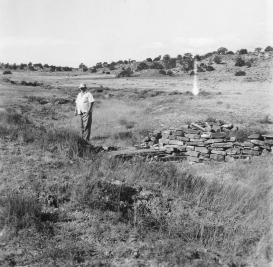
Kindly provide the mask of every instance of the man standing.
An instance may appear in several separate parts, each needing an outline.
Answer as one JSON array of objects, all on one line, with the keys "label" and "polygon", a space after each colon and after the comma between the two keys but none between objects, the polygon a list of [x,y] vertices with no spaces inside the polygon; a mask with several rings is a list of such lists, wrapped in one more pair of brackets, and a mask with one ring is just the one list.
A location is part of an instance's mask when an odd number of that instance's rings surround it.
[{"label": "man standing", "polygon": [[79,86],[80,92],[76,99],[76,101],[75,116],[80,115],[81,117],[81,125],[82,137],[85,142],[89,143],[90,135],[91,131],[92,117],[93,106],[95,101],[94,100],[93,96],[89,91],[88,93],[86,84],[82,84]]}]

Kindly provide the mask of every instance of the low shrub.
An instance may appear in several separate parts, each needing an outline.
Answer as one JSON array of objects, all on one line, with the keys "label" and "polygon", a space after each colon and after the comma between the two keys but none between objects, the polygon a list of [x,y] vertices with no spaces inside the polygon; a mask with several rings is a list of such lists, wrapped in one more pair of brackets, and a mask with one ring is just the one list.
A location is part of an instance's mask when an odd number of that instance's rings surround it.
[{"label": "low shrub", "polygon": [[240,57],[238,57],[237,59],[236,57],[235,66],[237,66],[241,67],[246,65],[246,62]]},{"label": "low shrub", "polygon": [[159,72],[159,74],[166,75],[167,74],[165,70],[164,69],[160,69]]},{"label": "low shrub", "polygon": [[36,197],[32,195],[20,192],[9,192],[6,197],[2,199],[0,204],[4,207],[4,210],[2,220],[4,224],[14,228],[18,230],[25,228],[34,226],[40,229],[42,222],[42,208],[38,201]]},{"label": "low shrub", "polygon": [[166,74],[170,76],[173,76],[174,75],[173,71],[169,70],[168,70]]},{"label": "low shrub", "polygon": [[207,70],[205,71],[214,71],[215,69],[213,66],[209,65],[207,65],[205,69]]},{"label": "low shrub", "polygon": [[140,62],[137,67],[137,71],[142,71],[140,70],[148,69],[149,68],[148,64],[144,62]]},{"label": "low shrub", "polygon": [[11,74],[13,73],[9,70],[5,70],[4,72],[3,70],[3,75],[6,75]]},{"label": "low shrub", "polygon": [[242,70],[238,71],[235,73],[235,76],[245,76],[246,74],[246,72],[244,71],[240,71]]},{"label": "low shrub", "polygon": [[267,46],[264,51],[267,52],[272,52],[273,51],[273,47],[269,46]]},{"label": "low shrub", "polygon": [[217,55],[215,55],[213,59],[213,61],[217,64],[221,64],[222,63],[222,59],[221,56]]},{"label": "low shrub", "polygon": [[130,77],[132,75],[133,71],[132,72],[131,68],[126,68],[128,69],[125,69],[118,73],[116,77],[119,78],[126,77]]}]

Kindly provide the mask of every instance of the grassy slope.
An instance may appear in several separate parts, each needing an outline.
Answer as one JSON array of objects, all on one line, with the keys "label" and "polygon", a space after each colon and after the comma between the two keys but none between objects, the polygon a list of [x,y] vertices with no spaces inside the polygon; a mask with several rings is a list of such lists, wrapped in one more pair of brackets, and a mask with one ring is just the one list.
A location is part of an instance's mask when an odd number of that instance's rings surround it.
[{"label": "grassy slope", "polygon": [[[259,266],[266,266],[266,262],[272,260],[272,250],[270,246],[272,185],[272,155],[252,162],[239,161],[232,163],[200,165],[137,162],[133,164],[109,161],[107,157],[97,155],[80,158],[81,148],[77,135],[78,118],[72,117],[74,105],[70,102],[61,106],[51,101],[54,96],[73,100],[76,93],[74,87],[84,77],[80,76],[70,77],[36,73],[14,73],[14,77],[19,80],[27,79],[40,80],[53,88],[15,86],[1,81],[2,107],[10,109],[10,114],[21,111],[24,116],[1,113],[1,205],[1,226],[6,225],[1,232],[0,243],[2,249],[0,263],[37,266],[46,265],[73,266],[83,264],[99,264],[123,266],[220,266],[226,264],[234,266],[252,262]],[[219,68],[218,73],[201,73],[200,78],[201,88],[208,93],[195,98],[187,94],[170,94],[170,91],[180,90],[185,92],[191,89],[191,78],[168,78],[98,79],[94,80],[88,75],[85,82],[96,87],[102,85],[111,88],[95,95],[98,102],[94,116],[93,137],[95,143],[128,146],[137,141],[147,130],[177,125],[186,121],[211,116],[242,124],[242,127],[262,128],[266,131],[272,131],[272,125],[258,122],[268,114],[272,116],[270,101],[272,94],[269,81],[262,78],[264,71],[263,63],[251,69],[253,82],[241,77],[237,78]],[[140,212],[135,219],[120,213],[94,207],[93,202],[97,195],[93,190],[95,181],[102,180],[124,180],[131,185],[161,192],[161,197],[147,203],[150,212]],[[59,208],[49,207],[48,195],[57,197]],[[30,95],[50,99],[49,104],[41,105],[36,98],[27,99]],[[150,89],[163,91],[152,95],[142,90]]]}]

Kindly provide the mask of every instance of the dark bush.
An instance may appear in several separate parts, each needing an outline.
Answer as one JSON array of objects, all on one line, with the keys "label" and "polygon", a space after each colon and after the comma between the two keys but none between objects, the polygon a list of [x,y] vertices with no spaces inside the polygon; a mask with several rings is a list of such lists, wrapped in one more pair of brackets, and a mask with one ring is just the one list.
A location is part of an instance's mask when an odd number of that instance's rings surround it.
[{"label": "dark bush", "polygon": [[6,75],[11,74],[13,73],[9,70],[5,70],[4,72],[3,70],[3,75]]},{"label": "dark bush", "polygon": [[162,64],[156,61],[154,61],[150,66],[151,69],[163,69],[164,67]]},{"label": "dark bush", "polygon": [[166,71],[164,69],[160,69],[159,72],[159,74],[166,75]]},{"label": "dark bush", "polygon": [[239,55],[248,54],[248,53],[247,49],[240,49],[239,51],[238,49],[238,53]]},{"label": "dark bush", "polygon": [[146,60],[147,62],[151,62],[154,61],[150,58],[147,58]]},{"label": "dark bush", "polygon": [[273,51],[273,47],[269,46],[267,46],[264,51],[267,52],[272,52]]},{"label": "dark bush", "polygon": [[217,53],[221,55],[225,55],[227,53],[228,49],[224,47],[220,47],[217,51]]},{"label": "dark bush", "polygon": [[150,67],[146,64],[148,63],[142,62],[141,61],[137,67],[137,71],[141,71],[142,70],[147,69]]},{"label": "dark bush", "polygon": [[170,70],[168,70],[166,74],[170,76],[173,76],[175,74]]},{"label": "dark bush", "polygon": [[161,55],[153,59],[153,61],[160,61],[161,59]]},{"label": "dark bush", "polygon": [[128,68],[123,70],[117,74],[117,78],[126,77],[130,77],[132,75],[133,71],[132,72],[131,68]]},{"label": "dark bush", "polygon": [[238,57],[237,59],[236,57],[235,66],[241,67],[246,65],[245,61],[240,57]]},{"label": "dark bush", "polygon": [[221,64],[222,63],[222,59],[219,55],[215,55],[213,59],[213,61],[217,64]]},{"label": "dark bush", "polygon": [[207,67],[206,65],[206,70],[209,71],[214,71],[215,69],[213,66],[209,65]]},{"label": "dark bush", "polygon": [[235,76],[245,76],[246,74],[246,72],[244,71],[240,71],[242,70],[238,71],[235,73]]},{"label": "dark bush", "polygon": [[96,73],[97,71],[98,70],[94,67],[90,69],[91,73]]},{"label": "dark bush", "polygon": [[233,51],[229,51],[225,54],[230,55],[234,55],[234,52]]}]

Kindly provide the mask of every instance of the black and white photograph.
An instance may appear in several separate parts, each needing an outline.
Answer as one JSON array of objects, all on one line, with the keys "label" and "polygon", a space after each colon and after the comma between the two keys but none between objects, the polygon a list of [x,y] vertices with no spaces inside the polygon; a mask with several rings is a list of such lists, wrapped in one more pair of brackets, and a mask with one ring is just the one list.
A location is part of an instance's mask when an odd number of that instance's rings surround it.
[{"label": "black and white photograph", "polygon": [[170,267],[273,267],[273,23],[273,1],[265,0],[0,0],[0,266],[41,267]]}]

